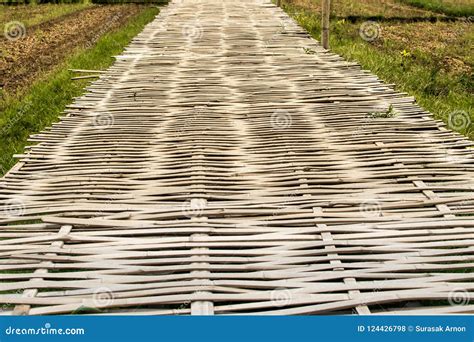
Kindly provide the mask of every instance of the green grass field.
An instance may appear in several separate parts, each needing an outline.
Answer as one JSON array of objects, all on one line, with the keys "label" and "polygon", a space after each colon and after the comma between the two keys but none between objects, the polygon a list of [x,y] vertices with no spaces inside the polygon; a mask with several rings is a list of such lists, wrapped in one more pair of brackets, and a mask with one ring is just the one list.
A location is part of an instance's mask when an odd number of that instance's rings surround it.
[{"label": "green grass field", "polygon": [[94,5],[88,2],[72,4],[63,4],[59,5],[55,4],[28,5],[10,6],[4,6],[0,7],[0,26],[3,28],[5,24],[11,21],[20,21],[27,27],[41,24],[75,12]]},{"label": "green grass field", "polygon": [[[379,38],[373,41],[366,41],[359,36],[360,22],[353,23],[335,18],[331,22],[331,50],[349,60],[358,62],[363,68],[371,71],[388,83],[394,83],[398,91],[406,92],[415,97],[418,103],[437,118],[445,121],[448,127],[474,139],[474,82],[472,71],[474,64],[472,49],[474,39],[473,24],[466,21],[448,22],[389,22],[379,21],[375,26],[379,28]],[[286,2],[283,7],[298,23],[309,31],[319,41],[321,31],[320,14],[307,7],[305,0],[297,0],[290,3]],[[465,125],[455,124],[452,116],[461,112],[466,117],[471,117]],[[338,13],[332,13],[335,17]]]},{"label": "green grass field", "polygon": [[464,17],[474,16],[474,1],[470,0],[398,0],[399,2],[407,4],[413,6],[448,15],[455,16],[466,16]]},{"label": "green grass field", "polygon": [[118,55],[134,36],[138,34],[148,22],[152,20],[159,11],[157,7],[149,7],[130,20],[128,24],[119,30],[107,33],[99,39],[96,45],[89,49],[78,49],[75,53],[51,72],[45,75],[29,87],[21,97],[7,97],[2,104],[4,111],[0,116],[0,174],[6,173],[16,162],[12,156],[17,153],[21,153],[26,145],[29,135],[42,130],[55,122],[64,110],[66,106],[72,102],[73,98],[79,96],[84,92],[84,87],[91,81],[83,80],[71,81],[72,74],[67,69],[105,69],[113,63],[113,56]]}]

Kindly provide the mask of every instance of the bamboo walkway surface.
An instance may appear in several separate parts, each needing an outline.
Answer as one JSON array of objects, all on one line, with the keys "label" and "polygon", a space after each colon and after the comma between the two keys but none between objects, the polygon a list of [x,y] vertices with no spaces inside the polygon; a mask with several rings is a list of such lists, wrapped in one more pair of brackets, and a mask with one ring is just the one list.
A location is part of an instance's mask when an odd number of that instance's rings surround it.
[{"label": "bamboo walkway surface", "polygon": [[[474,272],[474,163],[472,142],[450,131],[415,104],[414,99],[398,93],[370,73],[324,49],[280,9],[268,1],[246,0],[173,1],[135,38],[113,65],[88,87],[88,92],[69,106],[64,117],[47,130],[30,138],[36,144],[27,148],[17,164],[0,182],[0,302],[3,314],[247,314],[429,314],[474,313]],[[389,111],[392,105],[395,116],[373,115]]]}]

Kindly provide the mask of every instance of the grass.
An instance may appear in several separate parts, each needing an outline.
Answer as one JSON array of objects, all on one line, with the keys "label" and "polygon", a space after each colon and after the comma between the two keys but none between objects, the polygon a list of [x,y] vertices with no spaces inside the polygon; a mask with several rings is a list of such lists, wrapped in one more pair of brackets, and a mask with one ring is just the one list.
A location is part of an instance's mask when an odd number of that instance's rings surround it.
[{"label": "grass", "polygon": [[[365,69],[370,70],[387,83],[394,83],[399,91],[406,92],[415,97],[420,105],[434,114],[436,118],[444,120],[449,127],[473,139],[474,135],[474,83],[472,75],[473,59],[471,51],[473,39],[472,25],[466,22],[446,23],[380,23],[382,37],[373,42],[367,42],[359,36],[360,24],[334,19],[331,23],[331,36],[330,40],[331,50],[349,60],[358,62]],[[284,9],[315,38],[319,40],[321,31],[320,22],[320,15],[297,4],[285,3]]]},{"label": "grass", "polygon": [[2,6],[0,3],[0,26],[2,30],[7,23],[13,21],[20,21],[25,27],[29,27],[41,24],[86,8],[92,6],[92,4],[85,2],[86,3],[68,4],[45,4],[37,5],[33,4],[29,5],[7,6]]},{"label": "grass", "polygon": [[380,118],[392,118],[396,116],[397,114],[397,112],[395,110],[393,105],[390,105],[386,111],[379,112],[375,112],[369,113],[368,117],[373,119]]},{"label": "grass", "polygon": [[397,0],[402,3],[403,3],[420,8],[448,15],[455,16],[463,16],[467,17],[474,16],[474,4],[472,0]]},{"label": "grass", "polygon": [[[412,6],[401,3],[396,0],[331,0],[332,14],[340,18],[353,18],[357,20],[361,20],[371,18],[411,18],[415,17],[420,18],[433,17],[439,17],[443,16],[421,8],[416,8]],[[315,13],[320,13],[322,1],[316,0],[284,0],[285,5],[295,3]]]},{"label": "grass", "polygon": [[38,80],[20,97],[8,97],[0,104],[0,108],[4,108],[4,112],[0,116],[0,173],[3,174],[13,166],[15,162],[12,155],[23,151],[30,134],[38,132],[51,125],[62,113],[67,105],[71,103],[74,97],[80,96],[84,91],[84,87],[91,81],[83,80],[71,81],[71,74],[67,69],[104,69],[111,65],[114,60],[111,56],[118,55],[134,36],[138,34],[148,22],[152,21],[159,10],[155,7],[148,7],[134,17],[121,29],[107,33],[98,40],[96,45],[89,49],[78,48],[66,61],[58,65],[55,69]]}]

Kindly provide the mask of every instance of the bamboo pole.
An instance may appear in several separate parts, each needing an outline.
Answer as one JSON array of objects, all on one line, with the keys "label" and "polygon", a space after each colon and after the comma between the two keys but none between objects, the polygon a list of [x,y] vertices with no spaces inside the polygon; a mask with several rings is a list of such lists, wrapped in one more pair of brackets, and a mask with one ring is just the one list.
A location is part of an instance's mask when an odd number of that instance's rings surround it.
[{"label": "bamboo pole", "polygon": [[329,37],[330,15],[330,0],[322,0],[322,36],[321,38],[322,44],[325,49],[329,49]]}]

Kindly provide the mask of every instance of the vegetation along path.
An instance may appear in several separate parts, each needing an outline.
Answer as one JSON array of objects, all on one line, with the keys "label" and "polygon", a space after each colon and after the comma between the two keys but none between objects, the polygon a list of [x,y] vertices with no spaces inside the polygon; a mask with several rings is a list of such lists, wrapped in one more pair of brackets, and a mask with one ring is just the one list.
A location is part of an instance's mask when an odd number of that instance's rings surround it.
[{"label": "vegetation along path", "polygon": [[88,92],[73,103],[59,123],[30,139],[37,144],[26,149],[19,162],[0,182],[0,292],[3,314],[129,313],[138,314],[271,314],[472,313],[474,230],[474,168],[472,142],[444,128],[410,98],[396,92],[359,66],[325,50],[281,10],[266,0],[174,0],[134,39],[112,67],[88,88]]}]

